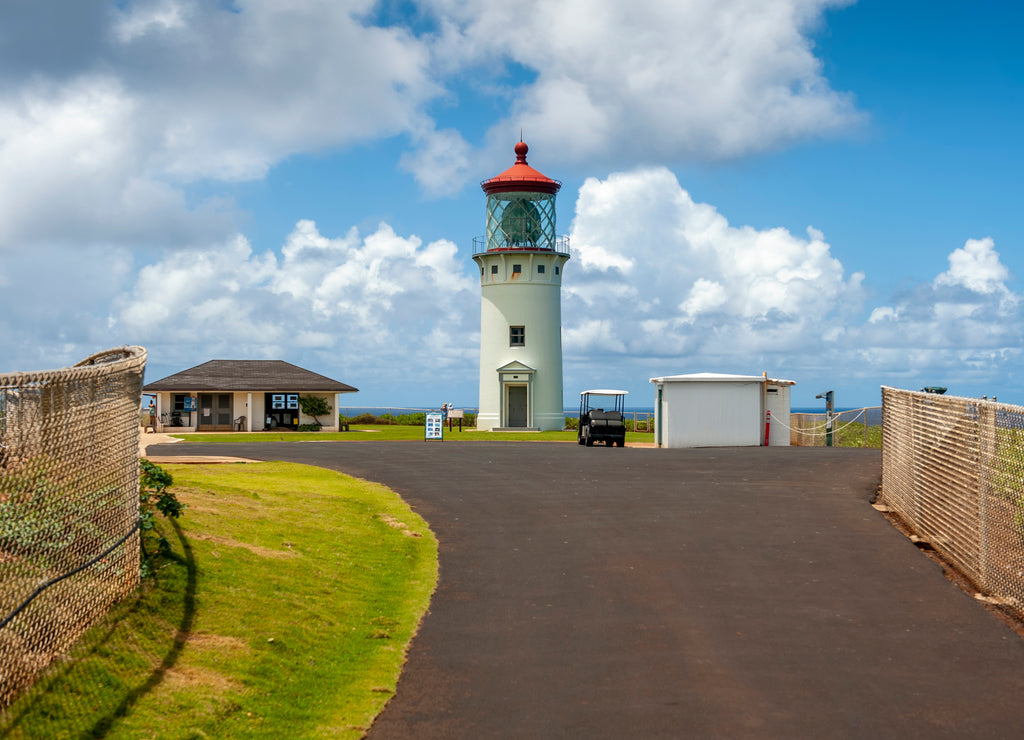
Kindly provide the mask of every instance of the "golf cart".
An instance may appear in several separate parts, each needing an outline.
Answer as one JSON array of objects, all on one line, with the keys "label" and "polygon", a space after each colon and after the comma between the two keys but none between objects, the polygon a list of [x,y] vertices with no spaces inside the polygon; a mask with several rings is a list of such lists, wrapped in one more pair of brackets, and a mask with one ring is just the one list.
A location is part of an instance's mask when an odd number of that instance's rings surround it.
[{"label": "golf cart", "polygon": [[[600,389],[581,392],[578,432],[578,445],[592,446],[595,441],[604,441],[606,445],[623,447],[625,442],[624,399],[629,391]],[[604,406],[611,406],[610,410],[605,410]]]}]

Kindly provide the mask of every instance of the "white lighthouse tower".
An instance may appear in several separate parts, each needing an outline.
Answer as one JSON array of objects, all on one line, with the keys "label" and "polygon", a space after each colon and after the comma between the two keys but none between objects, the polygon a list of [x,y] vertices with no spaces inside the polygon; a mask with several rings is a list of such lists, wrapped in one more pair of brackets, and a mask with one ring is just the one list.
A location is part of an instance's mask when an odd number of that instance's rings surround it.
[{"label": "white lighthouse tower", "polygon": [[516,429],[561,430],[565,425],[562,391],[561,307],[560,292],[563,268],[569,258],[568,239],[556,236],[555,196],[561,185],[526,164],[527,145],[521,141],[515,145],[516,161],[510,169],[480,184],[486,196],[486,237],[474,239],[474,260],[479,267],[482,287],[479,411],[477,422],[478,429]]}]

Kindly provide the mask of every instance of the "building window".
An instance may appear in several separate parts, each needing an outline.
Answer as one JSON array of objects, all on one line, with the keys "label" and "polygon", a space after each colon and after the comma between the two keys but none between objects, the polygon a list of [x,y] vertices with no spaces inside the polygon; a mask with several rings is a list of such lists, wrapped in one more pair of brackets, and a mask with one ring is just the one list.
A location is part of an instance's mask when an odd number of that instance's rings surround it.
[{"label": "building window", "polygon": [[481,267],[481,276],[484,276],[485,272],[483,267]]},{"label": "building window", "polygon": [[525,346],[525,326],[512,326],[510,329],[510,346]]},{"label": "building window", "polygon": [[496,265],[492,265],[491,268],[491,274],[495,276],[498,272],[498,266]]},{"label": "building window", "polygon": [[559,266],[555,266],[555,275],[559,275],[560,274],[560,270]]},{"label": "building window", "polygon": [[172,399],[172,411],[176,411],[181,412],[186,410],[186,400],[190,397],[186,395],[173,394]]},{"label": "building window", "polygon": [[513,266],[512,270],[513,274],[519,274],[522,272],[520,264],[513,264]]},{"label": "building window", "polygon": [[539,265],[538,266],[538,274],[544,274],[545,272],[545,265],[541,264]]}]

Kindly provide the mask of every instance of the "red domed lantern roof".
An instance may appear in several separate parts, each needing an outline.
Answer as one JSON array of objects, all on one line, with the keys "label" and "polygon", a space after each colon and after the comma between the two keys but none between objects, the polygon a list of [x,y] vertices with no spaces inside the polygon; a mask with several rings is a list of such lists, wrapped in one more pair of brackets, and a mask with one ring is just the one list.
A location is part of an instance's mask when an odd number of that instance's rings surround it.
[{"label": "red domed lantern roof", "polygon": [[502,173],[481,183],[481,187],[488,196],[495,193],[524,191],[553,194],[557,193],[561,186],[560,182],[547,177],[527,164],[526,157],[528,146],[521,140],[515,145],[516,161],[514,165]]}]

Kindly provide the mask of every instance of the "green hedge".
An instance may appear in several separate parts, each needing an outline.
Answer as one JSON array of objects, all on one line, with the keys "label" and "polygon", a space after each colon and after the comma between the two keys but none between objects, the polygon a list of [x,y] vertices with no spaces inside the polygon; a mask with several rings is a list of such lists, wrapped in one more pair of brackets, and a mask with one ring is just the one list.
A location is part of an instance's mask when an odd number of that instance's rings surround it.
[{"label": "green hedge", "polygon": [[[421,412],[396,415],[387,413],[377,416],[367,412],[354,417],[347,417],[339,414],[339,420],[342,424],[373,425],[424,426],[426,421],[426,412]],[[476,414],[465,412],[462,423],[463,427],[475,427]]]}]

